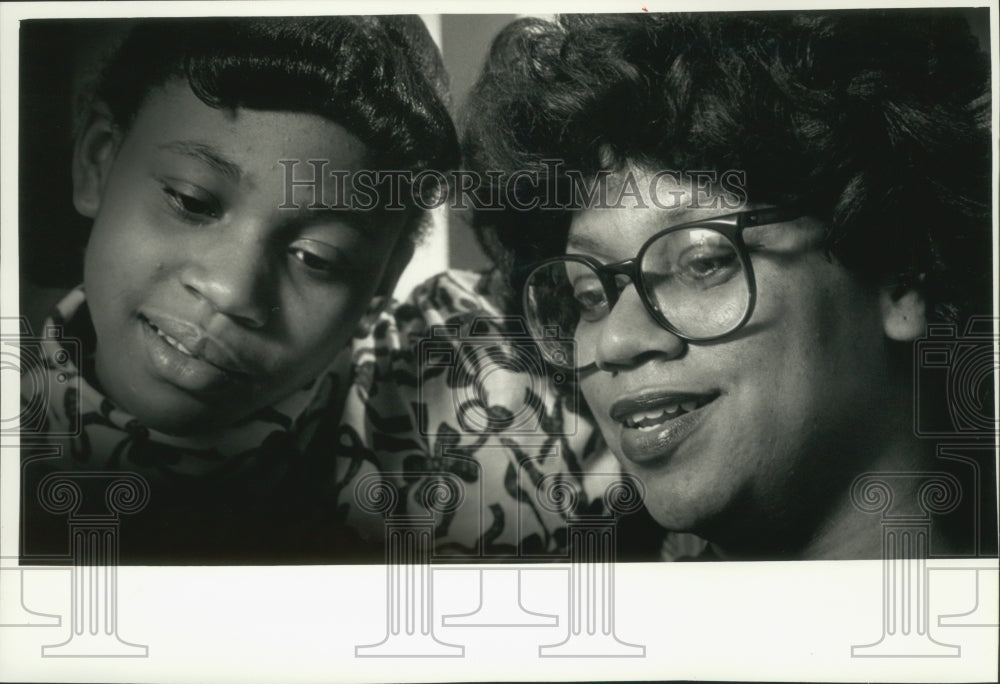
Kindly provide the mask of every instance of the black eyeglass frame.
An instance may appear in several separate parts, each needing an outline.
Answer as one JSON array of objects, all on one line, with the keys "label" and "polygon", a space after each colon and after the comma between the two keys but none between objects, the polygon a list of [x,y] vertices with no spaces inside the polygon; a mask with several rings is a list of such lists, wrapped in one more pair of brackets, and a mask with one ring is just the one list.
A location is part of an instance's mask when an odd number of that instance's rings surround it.
[{"label": "black eyeglass frame", "polygon": [[[583,255],[563,255],[532,264],[524,269],[525,276],[520,279],[522,294],[522,306],[526,314],[530,311],[527,284],[534,272],[541,268],[557,262],[575,261],[585,264],[595,271],[601,283],[608,301],[608,312],[616,305],[620,295],[615,276],[624,275],[632,282],[648,314],[657,324],[683,340],[691,342],[706,342],[720,339],[735,332],[745,325],[752,315],[756,300],[756,283],[751,261],[742,234],[746,228],[792,221],[803,216],[804,212],[798,206],[785,206],[738,212],[671,226],[654,234],[640,248],[636,256],[622,261],[604,264],[591,257]],[[649,294],[640,266],[647,251],[652,244],[664,236],[677,231],[692,228],[705,228],[713,230],[724,236],[736,247],[738,256],[745,271],[748,288],[748,303],[744,315],[733,327],[717,335],[698,337],[685,334],[678,330],[665,316]],[[531,331],[530,321],[528,327],[534,338],[539,341],[545,339]]]}]

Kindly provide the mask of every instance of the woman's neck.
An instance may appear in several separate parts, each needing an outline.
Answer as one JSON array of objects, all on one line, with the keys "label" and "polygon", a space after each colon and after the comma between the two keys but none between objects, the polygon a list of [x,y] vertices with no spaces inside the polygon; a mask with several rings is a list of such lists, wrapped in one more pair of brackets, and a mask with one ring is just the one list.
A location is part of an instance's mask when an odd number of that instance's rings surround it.
[{"label": "woman's neck", "polygon": [[[926,508],[926,485],[950,478],[939,474],[945,467],[935,457],[934,444],[916,436],[912,427],[912,406],[907,397],[899,397],[894,406],[883,415],[897,416],[894,423],[882,423],[881,430],[868,432],[855,448],[864,451],[864,457],[853,460],[845,457],[842,462],[855,470],[844,473],[841,479],[819,483],[816,491],[802,494],[800,500],[781,513],[781,519],[755,522],[756,535],[747,534],[748,530],[725,536],[731,541],[749,539],[749,542],[727,543],[721,539],[712,543],[713,550],[721,559],[804,559],[819,560],[842,559],[877,559],[883,557],[883,530],[895,519],[925,520],[936,529],[932,512]],[[950,548],[943,528],[938,535],[940,549]]]}]

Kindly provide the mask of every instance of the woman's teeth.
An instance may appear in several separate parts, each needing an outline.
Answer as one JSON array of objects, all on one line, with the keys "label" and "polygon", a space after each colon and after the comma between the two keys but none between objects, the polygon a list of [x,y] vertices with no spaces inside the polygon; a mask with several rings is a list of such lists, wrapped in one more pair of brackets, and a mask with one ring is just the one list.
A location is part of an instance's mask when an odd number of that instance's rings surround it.
[{"label": "woman's teeth", "polygon": [[624,422],[626,427],[642,430],[650,430],[666,421],[677,417],[698,408],[708,401],[700,402],[694,398],[689,400],[670,402],[650,411],[637,412],[626,418]]}]

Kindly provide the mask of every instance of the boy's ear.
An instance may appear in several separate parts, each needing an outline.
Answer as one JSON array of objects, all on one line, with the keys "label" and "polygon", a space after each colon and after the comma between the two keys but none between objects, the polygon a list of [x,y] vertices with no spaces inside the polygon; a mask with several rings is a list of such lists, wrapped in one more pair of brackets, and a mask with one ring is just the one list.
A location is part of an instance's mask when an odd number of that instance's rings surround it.
[{"label": "boy's ear", "polygon": [[889,339],[906,342],[915,340],[925,335],[927,322],[926,311],[926,301],[920,288],[911,286],[903,290],[884,288],[880,295],[880,302],[884,332]]},{"label": "boy's ear", "polygon": [[73,194],[74,206],[80,214],[93,219],[99,210],[104,188],[120,143],[121,135],[119,129],[114,125],[108,108],[102,103],[95,103],[87,119],[86,124],[75,140],[72,168]]},{"label": "boy's ear", "polygon": [[413,240],[408,234],[404,234],[399,237],[386,265],[381,281],[376,290],[375,295],[391,297],[398,281],[404,270],[411,260],[415,251],[415,245]]}]

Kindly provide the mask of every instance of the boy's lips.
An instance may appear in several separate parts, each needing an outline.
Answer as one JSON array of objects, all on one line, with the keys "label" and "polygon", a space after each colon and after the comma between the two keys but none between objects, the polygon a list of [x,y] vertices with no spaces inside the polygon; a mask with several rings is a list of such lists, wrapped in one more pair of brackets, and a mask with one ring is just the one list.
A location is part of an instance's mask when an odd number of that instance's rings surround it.
[{"label": "boy's lips", "polygon": [[611,418],[621,425],[620,439],[623,456],[638,464],[648,463],[670,456],[680,442],[696,429],[704,417],[704,408],[720,396],[720,392],[679,392],[654,390],[621,399],[613,403],[609,412]]},{"label": "boy's lips", "polygon": [[253,375],[249,365],[241,361],[223,344],[200,327],[163,314],[141,312],[138,317],[146,333],[149,357],[157,371],[173,384],[192,391],[207,390],[234,383],[249,383]]}]

